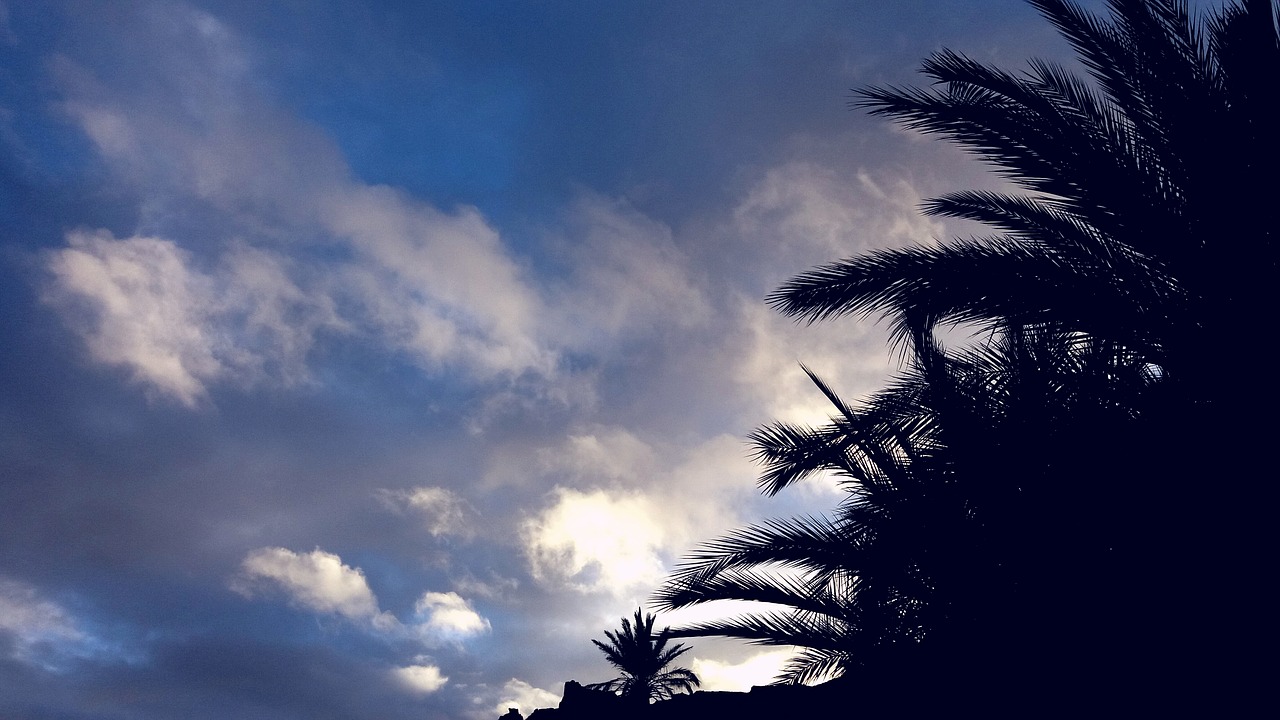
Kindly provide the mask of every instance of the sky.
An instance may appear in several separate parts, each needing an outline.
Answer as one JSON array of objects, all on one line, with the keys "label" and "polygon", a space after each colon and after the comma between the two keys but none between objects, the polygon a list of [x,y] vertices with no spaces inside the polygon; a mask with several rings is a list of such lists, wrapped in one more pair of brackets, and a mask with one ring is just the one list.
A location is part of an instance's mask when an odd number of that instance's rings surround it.
[{"label": "sky", "polygon": [[[823,421],[827,403],[802,373],[802,361],[849,399],[877,390],[898,369],[883,327],[854,319],[804,327],[777,315],[763,301],[767,292],[810,266],[876,248],[925,243],[974,230],[920,216],[923,197],[998,183],[971,157],[848,107],[853,87],[916,83],[919,60],[945,46],[1014,69],[1031,57],[1065,57],[1064,43],[1020,0],[864,2],[529,2],[0,0],[0,718],[492,719],[507,709],[555,706],[565,681],[598,682],[614,677],[590,640],[619,625],[696,545],[752,521],[832,510],[841,495],[822,479],[762,498],[745,436],[769,420]],[[711,689],[744,689],[770,680],[788,651],[696,638],[683,659]],[[662,626],[734,608],[659,616]]]}]

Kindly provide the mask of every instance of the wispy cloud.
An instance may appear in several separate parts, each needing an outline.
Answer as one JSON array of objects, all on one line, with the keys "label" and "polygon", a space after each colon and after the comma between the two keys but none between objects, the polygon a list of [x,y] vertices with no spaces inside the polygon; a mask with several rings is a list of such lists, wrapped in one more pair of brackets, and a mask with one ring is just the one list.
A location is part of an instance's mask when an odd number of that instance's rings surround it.
[{"label": "wispy cloud", "polygon": [[[430,371],[448,367],[481,379],[554,374],[558,356],[539,331],[542,300],[498,234],[474,207],[443,211],[393,188],[354,181],[340,153],[322,133],[257,93],[247,72],[254,60],[233,35],[213,17],[180,4],[154,10],[165,21],[157,54],[174,53],[156,60],[152,82],[101,77],[63,57],[58,64],[66,113],[77,122],[124,184],[167,188],[164,196],[155,198],[143,223],[157,230],[114,242],[105,230],[68,234],[68,248],[50,255],[51,298],[73,298],[97,320],[79,328],[96,361],[128,367],[135,380],[193,407],[214,382],[265,378],[287,381],[305,378],[309,353],[320,331],[359,329],[388,352],[403,353]],[[189,214],[205,214],[215,220],[195,233],[184,225]],[[69,302],[55,302],[73,324],[77,316]]]},{"label": "wispy cloud", "polygon": [[446,488],[435,486],[421,486],[405,490],[380,490],[376,496],[393,511],[401,513],[407,511],[419,517],[427,531],[434,537],[454,536],[471,537],[476,533],[475,526],[479,519],[475,509],[456,493]]},{"label": "wispy cloud", "polygon": [[43,597],[34,587],[16,580],[0,577],[0,637],[8,636],[7,649],[11,658],[21,661],[46,666],[60,655],[68,654],[81,655],[88,638],[68,611],[56,602]]}]

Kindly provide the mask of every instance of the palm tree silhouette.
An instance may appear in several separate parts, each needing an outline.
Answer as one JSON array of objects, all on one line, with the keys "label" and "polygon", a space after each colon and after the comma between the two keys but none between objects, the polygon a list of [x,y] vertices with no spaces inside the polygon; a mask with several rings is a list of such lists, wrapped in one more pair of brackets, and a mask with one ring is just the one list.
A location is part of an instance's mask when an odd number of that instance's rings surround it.
[{"label": "palm tree silhouette", "polygon": [[670,664],[691,648],[679,643],[668,646],[669,635],[666,628],[654,634],[653,627],[656,617],[637,608],[633,622],[622,617],[620,631],[605,631],[607,642],[591,640],[604,654],[608,662],[623,674],[609,681],[588,686],[589,688],[617,693],[626,701],[638,705],[648,705],[651,700],[667,699],[679,691],[690,692],[701,683],[694,673],[684,668],[667,669]]},{"label": "palm tree silhouette", "polygon": [[[912,365],[894,386],[853,410],[818,382],[839,411],[829,425],[815,429],[775,423],[755,433],[768,493],[818,472],[836,472],[852,494],[832,517],[769,522],[710,542],[680,568],[658,597],[671,608],[725,597],[781,603],[791,610],[678,629],[680,635],[720,634],[805,648],[786,678],[803,680],[875,665],[935,688],[945,678],[995,693],[1058,697],[1180,698],[1203,687],[1202,701],[1250,669],[1230,623],[1238,599],[1261,592],[1266,501],[1254,484],[1222,491],[1213,479],[1253,477],[1254,452],[1270,446],[1271,424],[1244,420],[1276,405],[1276,373],[1241,368],[1247,384],[1223,371],[1257,348],[1276,304],[1269,294],[1277,272],[1273,223],[1259,222],[1258,210],[1270,206],[1280,142],[1265,104],[1280,66],[1280,41],[1271,0],[1246,0],[1196,18],[1177,0],[1109,0],[1110,22],[1066,0],[1030,0],[1075,48],[1092,83],[1044,61],[1016,75],[946,50],[924,62],[933,89],[872,88],[855,103],[919,131],[941,135],[986,159],[1024,193],[958,192],[926,202],[928,214],[985,222],[999,234],[924,247],[879,251],[825,265],[798,276],[768,297],[779,311],[808,322],[849,315],[886,317]],[[990,334],[988,341],[945,353],[934,338],[936,327],[964,323]]]},{"label": "palm tree silhouette", "polygon": [[[676,628],[675,637],[718,635],[801,649],[779,677],[782,682],[807,683],[852,672],[890,676],[905,666],[940,665],[971,652],[975,644],[1025,658],[1027,638],[1044,639],[1095,620],[1085,607],[1073,607],[1074,620],[1055,613],[1072,593],[1054,582],[1055,557],[1082,552],[1078,536],[1067,550],[1058,531],[1067,507],[1070,522],[1103,523],[1106,509],[1093,513],[1068,499],[1070,486],[1046,481],[1033,486],[1030,472],[1044,473],[1042,459],[1086,440],[1074,427],[1105,436],[1129,421],[1128,411],[1114,401],[1156,381],[1145,364],[1118,362],[1125,356],[1081,339],[1047,331],[1007,331],[994,344],[947,356],[935,348],[914,357],[912,367],[893,385],[854,409],[811,372],[810,376],[837,411],[830,423],[817,429],[776,422],[753,433],[757,458],[765,465],[760,485],[769,495],[817,473],[834,473],[849,494],[833,516],[775,520],[740,530],[703,545],[678,568],[654,599],[663,607],[676,608],[724,599],[771,603],[779,609]],[[950,670],[957,681],[964,671]]]},{"label": "palm tree silhouette", "polygon": [[[926,202],[926,214],[981,221],[1003,233],[927,247],[880,251],[830,264],[798,276],[769,297],[781,312],[809,321],[848,314],[884,313],[902,339],[944,322],[1048,324],[1119,342],[1163,369],[1170,381],[1186,382],[1190,391],[1211,395],[1221,361],[1215,348],[1228,328],[1250,327],[1274,305],[1264,292],[1275,272],[1274,228],[1257,220],[1257,210],[1267,206],[1274,185],[1256,180],[1280,159],[1280,143],[1260,98],[1270,92],[1280,60],[1280,47],[1270,0],[1227,6],[1201,23],[1188,15],[1186,3],[1169,0],[1112,0],[1114,23],[1108,23],[1065,0],[1030,0],[1074,46],[1094,81],[1092,85],[1050,63],[1035,60],[1023,75],[992,68],[950,50],[935,54],[922,67],[935,89],[874,88],[861,91],[857,104],[922,132],[938,134],[977,154],[1027,193],[957,192]],[[1240,263],[1239,242],[1248,250],[1249,268]]]}]

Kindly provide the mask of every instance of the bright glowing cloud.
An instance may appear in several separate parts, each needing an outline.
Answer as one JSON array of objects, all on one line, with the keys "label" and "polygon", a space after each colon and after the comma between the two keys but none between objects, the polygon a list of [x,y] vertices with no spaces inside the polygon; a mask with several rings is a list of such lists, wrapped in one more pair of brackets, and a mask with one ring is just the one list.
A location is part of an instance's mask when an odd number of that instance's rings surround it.
[{"label": "bright glowing cloud", "polygon": [[391,671],[393,677],[404,690],[417,695],[428,695],[436,692],[447,684],[449,678],[442,674],[439,667],[432,665],[410,665],[410,666],[396,668]]},{"label": "bright glowing cloud", "polygon": [[690,664],[690,668],[699,678],[702,684],[700,689],[710,691],[748,691],[752,687],[772,684],[782,668],[794,653],[786,649],[759,652],[740,662],[725,662],[694,657]]},{"label": "bright glowing cloud", "polygon": [[534,709],[545,708],[556,708],[561,700],[560,696],[546,690],[533,686],[527,682],[513,678],[504,684],[501,695],[502,699],[494,706],[493,711],[499,717],[506,714],[510,708],[517,708],[526,718]]},{"label": "bright glowing cloud", "polygon": [[656,586],[666,572],[659,552],[664,540],[659,508],[644,496],[634,493],[612,493],[599,489],[585,492],[564,488],[556,488],[552,505],[536,517],[529,519],[523,527],[526,551],[535,577],[546,582],[561,584],[582,592],[610,592],[621,596],[640,588]]},{"label": "bright glowing cloud", "polygon": [[417,627],[423,638],[428,644],[458,643],[466,639],[490,631],[490,622],[474,610],[470,603],[455,592],[442,593],[429,591],[423,594],[415,606],[415,613],[420,620]]}]

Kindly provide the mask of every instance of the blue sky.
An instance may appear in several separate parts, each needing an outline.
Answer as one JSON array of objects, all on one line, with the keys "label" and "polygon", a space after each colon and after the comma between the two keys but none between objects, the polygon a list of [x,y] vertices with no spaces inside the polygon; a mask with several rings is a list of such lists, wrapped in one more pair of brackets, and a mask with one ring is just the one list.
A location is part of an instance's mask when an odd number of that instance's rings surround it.
[{"label": "blue sky", "polygon": [[[1062,42],[1019,0],[864,2],[82,2],[0,1],[0,517],[0,715],[9,718],[493,718],[507,707],[554,706],[564,680],[608,680],[608,669],[590,641],[641,604],[685,552],[728,529],[766,517],[827,510],[839,497],[821,481],[761,499],[744,436],[765,421],[822,419],[826,408],[797,363],[804,361],[850,398],[875,390],[894,369],[883,331],[869,322],[798,327],[767,310],[764,293],[808,266],[854,253],[972,231],[919,217],[922,197],[996,182],[959,152],[847,109],[851,87],[912,81],[920,59],[944,45],[1013,68],[1032,55],[1062,57]],[[686,657],[712,688],[743,688],[769,678],[783,653],[704,639]]]}]

